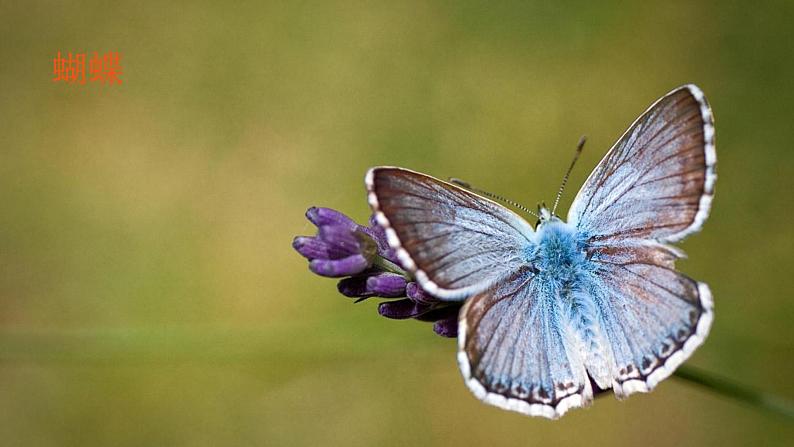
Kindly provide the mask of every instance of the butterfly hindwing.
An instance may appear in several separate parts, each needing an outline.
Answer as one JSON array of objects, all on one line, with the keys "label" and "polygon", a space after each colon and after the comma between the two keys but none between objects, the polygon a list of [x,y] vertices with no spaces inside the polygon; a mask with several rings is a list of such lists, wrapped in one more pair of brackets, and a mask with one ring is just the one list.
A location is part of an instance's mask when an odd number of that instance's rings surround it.
[{"label": "butterfly hindwing", "polygon": [[592,399],[592,390],[570,329],[564,319],[563,302],[556,293],[544,287],[531,271],[524,269],[489,289],[470,298],[461,311],[459,318],[459,343],[458,362],[467,385],[477,397],[493,405],[530,415],[557,418],[571,408],[587,405]]},{"label": "butterfly hindwing", "polygon": [[[600,352],[591,352],[585,362],[595,381],[603,388],[612,387],[617,397],[624,397],[636,392],[647,392],[672,373],[705,339],[713,319],[711,294],[707,285],[693,280],[674,270],[673,265],[677,252],[661,244],[632,242],[622,246],[602,247],[595,250],[592,259],[598,264],[594,276],[596,286],[590,295],[600,316]],[[608,375],[599,377],[596,371],[605,371],[596,364],[603,358],[611,360],[607,366]]]},{"label": "butterfly hindwing", "polygon": [[400,168],[380,167],[369,170],[366,180],[371,205],[380,225],[385,228],[391,245],[405,267],[413,272],[424,289],[442,299],[459,300],[483,290],[519,269],[531,244],[529,240],[533,232],[531,226],[513,212],[491,201],[456,186],[423,174]]}]

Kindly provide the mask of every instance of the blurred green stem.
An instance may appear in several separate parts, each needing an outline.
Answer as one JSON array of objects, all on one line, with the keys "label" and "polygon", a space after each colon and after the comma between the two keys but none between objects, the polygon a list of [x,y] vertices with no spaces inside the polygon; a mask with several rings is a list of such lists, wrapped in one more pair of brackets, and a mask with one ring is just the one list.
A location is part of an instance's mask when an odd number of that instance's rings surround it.
[{"label": "blurred green stem", "polygon": [[385,258],[380,256],[376,256],[373,262],[373,265],[377,266],[388,272],[398,274],[406,278],[406,280],[413,281],[413,277],[409,273],[405,271],[397,265]]},{"label": "blurred green stem", "polygon": [[756,390],[736,383],[730,380],[687,365],[682,365],[675,371],[674,376],[678,378],[701,386],[717,394],[734,399],[767,411],[789,418],[794,420],[794,402],[779,396]]}]

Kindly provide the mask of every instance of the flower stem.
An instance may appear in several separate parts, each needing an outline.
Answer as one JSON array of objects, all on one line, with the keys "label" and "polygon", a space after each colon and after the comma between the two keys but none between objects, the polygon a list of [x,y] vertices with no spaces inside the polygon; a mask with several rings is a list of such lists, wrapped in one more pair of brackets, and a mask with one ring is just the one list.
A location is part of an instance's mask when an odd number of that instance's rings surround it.
[{"label": "flower stem", "polygon": [[373,265],[377,266],[386,271],[400,275],[406,278],[406,280],[412,281],[413,279],[409,273],[405,271],[400,267],[396,264],[383,257],[378,255],[373,259]]},{"label": "flower stem", "polygon": [[782,397],[753,389],[736,383],[730,380],[687,365],[683,365],[673,374],[678,378],[704,387],[717,394],[737,400],[790,419],[794,419],[794,402]]}]

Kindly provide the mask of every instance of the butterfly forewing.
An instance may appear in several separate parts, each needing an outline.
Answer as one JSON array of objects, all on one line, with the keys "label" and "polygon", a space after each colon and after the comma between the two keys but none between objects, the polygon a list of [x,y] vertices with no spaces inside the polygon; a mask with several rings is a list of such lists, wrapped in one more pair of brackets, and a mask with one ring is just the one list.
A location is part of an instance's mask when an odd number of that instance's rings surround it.
[{"label": "butterfly forewing", "polygon": [[402,264],[414,273],[424,289],[442,299],[463,299],[488,287],[519,269],[531,244],[529,240],[533,231],[530,225],[514,213],[491,201],[458,187],[426,175],[400,168],[380,167],[371,169],[366,176],[370,203],[380,224],[385,228],[391,245],[395,248]]},{"label": "butterfly forewing", "polygon": [[576,197],[568,215],[568,221],[590,237],[593,243],[631,238],[677,241],[700,229],[709,212],[715,179],[716,156],[714,146],[714,129],[711,111],[701,91],[695,85],[687,85],[673,91],[659,100],[637,119],[612,148],[591,174]]}]

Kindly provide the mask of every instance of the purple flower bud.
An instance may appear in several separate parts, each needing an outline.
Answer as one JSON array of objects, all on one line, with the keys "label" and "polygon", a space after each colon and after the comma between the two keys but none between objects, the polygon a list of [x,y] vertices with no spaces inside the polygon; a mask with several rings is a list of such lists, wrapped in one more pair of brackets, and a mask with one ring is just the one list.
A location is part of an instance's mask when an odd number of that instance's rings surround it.
[{"label": "purple flower bud", "polygon": [[379,248],[384,249],[389,249],[385,230],[378,224],[374,214],[369,217],[369,225],[364,228],[371,237],[378,242]]},{"label": "purple flower bud", "polygon": [[367,278],[366,285],[367,289],[373,292],[374,295],[385,297],[398,297],[405,296],[406,288],[406,281],[404,277],[400,275],[392,273],[383,273]]},{"label": "purple flower bud", "polygon": [[414,282],[409,282],[406,287],[406,293],[407,297],[417,303],[422,304],[432,304],[441,301],[430,295],[421,288],[418,283]]},{"label": "purple flower bud", "polygon": [[318,237],[328,245],[332,260],[358,253],[360,247],[359,242],[351,230],[341,225],[329,225],[319,227]]},{"label": "purple flower bud", "polygon": [[438,302],[430,307],[433,309],[415,318],[421,321],[426,321],[433,322],[451,317],[457,317],[462,306],[460,302],[449,303],[445,305],[442,305]]},{"label": "purple flower bud", "polygon": [[312,207],[307,210],[306,215],[307,219],[317,226],[319,227],[329,225],[340,225],[352,230],[357,228],[358,226],[354,221],[342,213],[333,209],[321,207]]},{"label": "purple flower bud", "polygon": [[297,251],[303,256],[310,260],[317,259],[330,259],[328,247],[326,243],[315,237],[298,236],[294,238],[292,246]]},{"label": "purple flower bud", "polygon": [[433,326],[433,330],[439,335],[446,337],[453,338],[457,337],[458,333],[458,319],[457,315],[436,321]]},{"label": "purple flower bud", "polygon": [[379,303],[378,310],[379,314],[385,317],[393,319],[403,319],[414,318],[428,311],[430,306],[416,303],[409,299],[401,299],[401,300]]},{"label": "purple flower bud", "polygon": [[402,267],[402,266],[394,250],[389,246],[385,230],[377,222],[375,215],[371,215],[369,221],[369,227],[360,227],[362,231],[366,232],[377,244],[379,255]]},{"label": "purple flower bud", "polygon": [[[462,303],[444,303],[426,292],[415,282],[407,282],[405,276],[393,270],[402,266],[388,243],[385,230],[378,225],[373,215],[370,219],[369,226],[360,226],[344,214],[329,208],[314,207],[307,210],[306,217],[318,227],[318,235],[313,237],[302,236],[294,238],[292,245],[295,250],[310,261],[309,268],[316,274],[329,277],[340,277],[337,287],[340,293],[349,297],[359,298],[356,302],[374,296],[397,299],[379,304],[378,311],[383,316],[395,319],[412,319],[434,322],[434,332],[446,337],[455,337],[457,333],[457,315]],[[390,261],[396,266],[389,266],[386,261]]]},{"label": "purple flower bud", "polygon": [[358,254],[340,259],[317,259],[310,261],[310,270],[318,275],[330,277],[338,277],[351,276],[360,273],[370,266],[370,262],[363,255]]},{"label": "purple flower bud", "polygon": [[342,295],[353,298],[362,298],[372,296],[375,294],[367,288],[367,281],[369,277],[365,275],[359,275],[340,280],[337,285],[337,289]]}]

